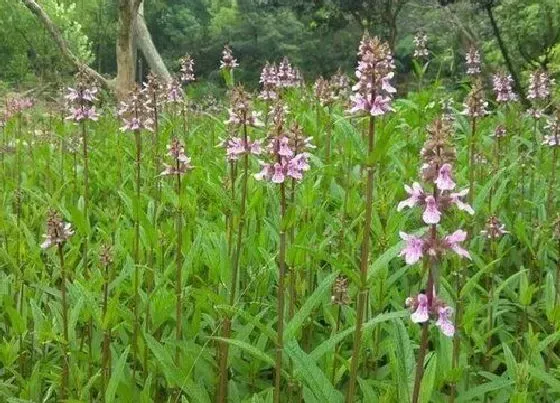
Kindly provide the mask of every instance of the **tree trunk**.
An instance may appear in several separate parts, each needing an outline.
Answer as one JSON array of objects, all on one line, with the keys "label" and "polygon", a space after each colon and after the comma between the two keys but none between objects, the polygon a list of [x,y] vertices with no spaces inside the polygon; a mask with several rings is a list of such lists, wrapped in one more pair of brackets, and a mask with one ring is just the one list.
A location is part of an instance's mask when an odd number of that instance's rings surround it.
[{"label": "tree trunk", "polygon": [[134,36],[136,21],[136,16],[141,0],[118,0],[118,30],[116,48],[117,69],[116,86],[116,95],[119,100],[124,99],[134,87],[135,83],[135,73],[136,69],[135,52],[135,45]]},{"label": "tree trunk", "polygon": [[501,33],[494,16],[492,8],[492,4],[487,4],[485,7],[489,18],[492,29],[505,62],[509,72],[514,82],[515,90],[518,94],[522,103],[526,107],[530,107],[530,103],[528,102],[526,97],[525,92],[522,86],[517,72],[514,68],[509,53],[505,44],[502,38]]},{"label": "tree trunk", "polygon": [[36,0],[22,0],[23,4],[36,16],[49,32],[64,57],[78,69],[83,69],[106,89],[115,90],[119,99],[123,99],[135,86],[136,52],[137,47],[142,51],[150,68],[164,81],[169,81],[171,77],[154,45],[144,19],[142,0],[118,0],[118,33],[116,46],[117,74],[116,80],[108,80],[79,59],[70,49],[60,30],[53,22]]},{"label": "tree trunk", "polygon": [[142,2],[139,7],[136,20],[135,29],[137,46],[142,52],[151,70],[163,81],[167,82],[171,80],[171,76],[153,43],[152,38],[147,28],[144,16],[144,3]]}]

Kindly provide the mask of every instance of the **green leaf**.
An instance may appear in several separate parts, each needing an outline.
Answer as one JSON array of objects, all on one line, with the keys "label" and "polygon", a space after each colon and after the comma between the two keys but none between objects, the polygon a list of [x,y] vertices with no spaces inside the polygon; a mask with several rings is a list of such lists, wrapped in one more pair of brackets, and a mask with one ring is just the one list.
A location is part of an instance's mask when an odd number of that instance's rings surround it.
[{"label": "green leaf", "polygon": [[338,271],[325,278],[312,294],[305,302],[301,308],[294,316],[286,326],[284,333],[284,340],[290,340],[302,326],[305,320],[329,293],[333,282],[338,274]]},{"label": "green leaf", "polygon": [[111,377],[108,383],[105,395],[106,402],[111,403],[115,401],[115,396],[117,388],[122,379],[130,347],[131,346],[127,346],[123,353],[120,356],[111,373]]},{"label": "green leaf", "polygon": [[197,383],[190,379],[190,375],[182,374],[179,368],[176,367],[171,355],[168,350],[150,335],[144,332],[144,337],[149,349],[154,355],[158,363],[161,367],[164,375],[168,382],[173,385],[182,389],[190,398],[193,402],[210,403],[210,399],[207,392]]},{"label": "green leaf", "polygon": [[470,389],[458,395],[456,402],[458,403],[465,402],[471,402],[476,400],[475,398],[483,397],[487,393],[498,390],[510,387],[510,386],[514,385],[515,381],[508,379],[504,379],[500,378],[493,381],[485,383],[479,386]]},{"label": "green leaf", "polygon": [[504,357],[506,362],[508,375],[511,379],[516,379],[517,369],[517,363],[514,356],[509,347],[506,343],[502,343],[502,348],[504,353]]},{"label": "green leaf", "polygon": [[[324,355],[333,352],[336,345],[354,332],[357,327],[353,326],[333,336],[328,340],[322,343],[313,350],[309,356],[315,361],[319,360]],[[380,323],[395,319],[402,318],[410,315],[409,311],[403,310],[404,311],[386,313],[380,314],[363,324],[363,331],[369,330],[371,328]]]},{"label": "green leaf", "polygon": [[534,378],[538,379],[547,384],[551,389],[557,393],[560,393],[560,380],[559,380],[548,372],[547,372],[542,369],[530,366],[529,367],[529,374]]},{"label": "green leaf", "polygon": [[330,402],[334,403],[343,401],[343,397],[341,393],[335,389],[325,375],[310,358],[300,347],[296,341],[291,341],[286,344],[284,349],[291,359],[294,365],[294,376],[304,384],[308,386],[318,400],[322,402]]},{"label": "green leaf", "polygon": [[427,367],[424,373],[420,387],[420,401],[424,403],[430,402],[434,387],[435,378],[437,365],[437,354],[432,354],[430,359],[429,359]]},{"label": "green leaf", "polygon": [[395,258],[400,252],[405,242],[402,241],[388,249],[371,264],[368,269],[368,282],[375,278],[375,274],[382,268],[387,266],[391,260]]},{"label": "green leaf", "polygon": [[219,341],[224,342],[237,347],[253,356],[254,357],[259,359],[273,366],[275,365],[275,360],[264,352],[252,345],[243,341],[214,336],[215,337],[209,337],[210,339]]}]

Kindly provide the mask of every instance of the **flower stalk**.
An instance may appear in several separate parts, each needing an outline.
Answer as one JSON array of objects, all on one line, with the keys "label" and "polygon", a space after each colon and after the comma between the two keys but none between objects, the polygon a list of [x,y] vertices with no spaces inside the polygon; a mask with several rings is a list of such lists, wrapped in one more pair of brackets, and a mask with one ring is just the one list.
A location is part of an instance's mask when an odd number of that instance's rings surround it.
[{"label": "flower stalk", "polygon": [[358,370],[360,363],[362,328],[368,293],[367,279],[373,202],[374,174],[374,149],[376,129],[375,118],[383,115],[392,110],[390,104],[392,95],[396,90],[389,81],[393,78],[394,63],[391,52],[387,43],[382,43],[377,37],[371,38],[366,34],[361,41],[358,54],[360,59],[356,73],[359,82],[353,87],[355,94],[352,98],[352,104],[351,112],[359,112],[369,115],[367,135],[367,159],[364,165],[367,177],[366,186],[365,213],[364,223],[362,229],[362,239],[360,253],[360,262],[359,291],[357,300],[356,329],[354,336],[349,382],[346,399],[346,403],[353,403]]},{"label": "flower stalk", "polygon": [[74,233],[69,223],[63,222],[61,216],[56,212],[50,210],[47,221],[47,233],[43,235],[44,239],[41,245],[41,249],[48,249],[52,247],[56,247],[58,253],[61,275],[60,285],[63,335],[62,342],[62,371],[60,389],[60,400],[65,400],[67,396],[67,392],[69,387],[69,356],[68,347],[69,343],[68,330],[68,307],[66,289],[66,269],[64,259],[64,246],[67,241]]},{"label": "flower stalk", "polygon": [[[257,114],[250,110],[248,94],[241,88],[235,88],[232,93],[232,106],[230,110],[230,117],[226,123],[231,127],[234,134],[240,127],[242,132],[241,139],[235,136],[231,137],[224,142],[232,171],[240,156],[242,157],[242,169],[239,211],[235,248],[233,252],[231,263],[231,277],[229,289],[229,304],[231,308],[235,305],[237,296],[237,286],[240,277],[239,268],[240,257],[242,253],[243,241],[243,234],[246,223],[246,209],[248,193],[249,159],[250,154],[258,155],[261,151],[260,141],[251,141],[248,134],[248,126],[257,127],[262,126]],[[229,347],[228,343],[221,343],[219,350],[219,377],[217,397],[218,402],[223,403],[227,401],[228,395],[228,367]],[[226,313],[222,327],[222,337],[227,340],[231,335],[231,317]],[[231,213],[229,225],[229,234],[231,243],[234,230],[234,215]],[[234,178],[232,172],[232,204],[235,203]]]}]

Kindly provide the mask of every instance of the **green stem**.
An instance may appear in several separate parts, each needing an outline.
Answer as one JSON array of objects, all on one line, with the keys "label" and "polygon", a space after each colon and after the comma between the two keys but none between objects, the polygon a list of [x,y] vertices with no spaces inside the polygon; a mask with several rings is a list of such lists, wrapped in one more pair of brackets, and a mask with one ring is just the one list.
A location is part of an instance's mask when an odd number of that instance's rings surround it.
[{"label": "green stem", "polygon": [[136,390],[136,380],[138,347],[137,343],[138,339],[139,325],[139,290],[139,279],[140,227],[140,203],[141,181],[141,150],[142,146],[141,141],[141,134],[139,130],[135,130],[136,154],[136,158],[135,162],[136,168],[136,202],[135,223],[134,246],[134,260],[135,264],[134,273],[134,303],[134,308],[133,341],[133,386]]},{"label": "green stem", "polygon": [[61,391],[60,399],[62,400],[66,399],[66,394],[69,382],[69,363],[68,344],[69,340],[68,333],[68,311],[66,289],[66,275],[64,261],[63,243],[58,243],[58,250],[61,273],[61,282],[60,287],[62,302],[63,339],[62,346],[62,351],[63,355],[62,364]]},{"label": "green stem", "polygon": [[[181,174],[177,173],[176,177],[176,191],[178,198],[178,206],[176,214],[176,229],[177,233],[176,246],[176,282],[175,286],[176,300],[176,342],[175,363],[177,367],[180,367],[180,344],[182,337],[182,266],[183,262],[182,245],[183,226],[182,219],[181,197],[182,193],[181,178]],[[180,161],[177,160],[176,165],[177,172],[180,170]]]},{"label": "green stem", "polygon": [[279,260],[278,265],[279,271],[279,275],[277,295],[277,339],[276,348],[275,371],[274,403],[280,403],[281,387],[281,379],[283,355],[284,344],[283,333],[284,329],[285,285],[286,264],[285,260],[286,250],[286,233],[284,229],[286,213],[286,200],[285,183],[280,183],[280,195],[281,199],[280,204],[281,213],[280,220],[279,245]]},{"label": "green stem", "polygon": [[[243,240],[243,233],[246,220],[246,209],[248,188],[249,160],[248,149],[243,155],[243,171],[241,187],[241,196],[239,216],[239,222],[237,230],[237,234],[236,245],[232,259],[232,266],[229,299],[229,304],[232,308],[235,304],[237,293],[237,286],[239,275],[239,263],[242,250]],[[229,343],[221,343],[219,358],[219,381],[217,397],[218,402],[223,403],[228,400],[228,367],[227,367],[229,352]],[[231,334],[231,319],[227,314],[222,329],[222,337],[226,339],[230,338]],[[248,140],[247,126],[243,125],[243,133],[244,143],[248,148]],[[233,226],[233,217],[229,225]]]},{"label": "green stem", "polygon": [[103,296],[103,305],[102,310],[103,320],[106,327],[104,333],[104,337],[102,351],[102,380],[101,397],[103,402],[105,402],[106,389],[109,378],[108,374],[109,370],[109,361],[110,339],[110,326],[108,322],[108,316],[107,312],[108,306],[108,291],[110,278],[109,277],[109,265],[105,265],[105,276]]},{"label": "green stem", "polygon": [[552,218],[552,210],[554,198],[554,188],[555,184],[557,167],[558,155],[558,149],[560,146],[560,137],[558,128],[557,126],[554,133],[556,144],[553,148],[552,167],[549,178],[548,190],[547,211],[549,217]]},{"label": "green stem", "polygon": [[469,203],[472,205],[474,198],[474,193],[475,171],[475,145],[476,123],[476,119],[474,116],[471,121],[471,134],[469,148],[469,196],[468,194]]},{"label": "green stem", "polygon": [[363,230],[363,236],[361,245],[360,266],[360,278],[359,291],[357,305],[356,330],[354,336],[349,383],[346,400],[347,403],[352,403],[354,399],[356,379],[359,366],[361,346],[363,318],[368,289],[367,284],[367,274],[369,253],[373,198],[374,173],[373,158],[375,135],[375,118],[370,115],[368,130],[368,152],[366,165],[367,173],[366,201],[365,208],[365,216]]}]

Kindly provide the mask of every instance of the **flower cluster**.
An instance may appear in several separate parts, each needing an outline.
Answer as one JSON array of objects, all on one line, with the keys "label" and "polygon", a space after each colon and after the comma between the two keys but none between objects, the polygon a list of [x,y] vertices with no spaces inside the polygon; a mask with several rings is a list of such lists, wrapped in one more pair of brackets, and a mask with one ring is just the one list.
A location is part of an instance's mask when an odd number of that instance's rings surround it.
[{"label": "flower cluster", "polygon": [[528,91],[527,98],[531,100],[546,100],[550,95],[550,88],[554,81],[554,80],[550,78],[547,72],[542,70],[538,70],[530,73],[529,82],[529,86]]},{"label": "flower cluster", "polygon": [[498,138],[496,139],[502,138],[507,136],[507,131],[506,127],[502,125],[499,125],[495,128],[493,136],[494,137]]},{"label": "flower cluster", "polygon": [[272,121],[274,125],[273,129],[274,133],[269,139],[267,146],[267,153],[270,157],[270,162],[261,162],[262,170],[254,176],[258,180],[266,180],[274,183],[281,184],[289,177],[298,180],[302,180],[304,172],[310,169],[309,162],[310,154],[304,150],[314,147],[310,143],[310,139],[302,137],[302,131],[298,126],[290,132],[286,132],[285,125],[286,107],[278,100],[272,111]]},{"label": "flower cluster", "polygon": [[450,319],[453,313],[453,309],[445,304],[445,302],[435,297],[435,292],[430,304],[428,296],[423,293],[419,293],[417,296],[406,298],[406,306],[413,312],[411,315],[411,320],[416,323],[426,323],[430,318],[430,316],[437,318],[435,324],[441,331],[445,335],[449,337],[453,336],[455,332],[455,328]]},{"label": "flower cluster", "polygon": [[464,103],[463,102],[464,109],[461,113],[470,117],[482,117],[489,114],[487,108],[489,103],[483,99],[483,93],[482,84],[478,80],[473,86],[466,99]]},{"label": "flower cluster", "polygon": [[481,230],[481,234],[489,239],[497,239],[501,238],[505,234],[510,232],[505,229],[505,225],[497,217],[493,215],[487,220],[485,224],[485,229]]},{"label": "flower cluster", "polygon": [[415,50],[413,56],[416,58],[422,59],[423,58],[428,57],[429,53],[426,47],[428,39],[426,33],[422,32],[418,32],[414,37]]},{"label": "flower cluster", "polygon": [[282,61],[279,63],[277,71],[277,86],[281,88],[287,88],[300,86],[302,83],[302,78],[301,73],[298,68],[293,68],[288,58],[284,57]]},{"label": "flower cluster", "polygon": [[99,255],[99,259],[102,266],[106,267],[110,265],[113,261],[113,256],[112,252],[111,247],[107,245],[103,245],[100,250]]},{"label": "flower cluster", "polygon": [[178,104],[182,103],[184,98],[184,94],[180,84],[178,80],[173,79],[167,83],[167,92],[166,99],[167,103]]},{"label": "flower cluster", "polygon": [[41,245],[41,249],[47,249],[53,246],[63,245],[74,233],[71,227],[71,224],[63,221],[59,213],[54,211],[49,211],[47,221],[47,232],[43,236],[44,240]]},{"label": "flower cluster", "polygon": [[361,41],[358,54],[360,58],[356,72],[357,82],[352,89],[356,93],[351,97],[352,105],[350,112],[366,112],[373,116],[381,116],[392,110],[391,105],[391,97],[396,91],[390,82],[394,75],[394,71],[395,67],[391,52],[387,43],[381,42],[377,37],[371,38],[366,33]]},{"label": "flower cluster", "polygon": [[[442,237],[438,235],[437,226],[442,220],[444,213],[453,206],[470,214],[474,214],[472,207],[463,200],[469,190],[455,191],[456,184],[453,178],[453,166],[456,156],[455,149],[452,143],[452,133],[451,124],[443,119],[436,119],[435,123],[428,127],[428,135],[421,153],[423,161],[421,173],[424,182],[431,185],[432,189],[428,193],[417,181],[410,186],[404,185],[409,198],[399,203],[397,209],[400,211],[407,207],[419,206],[423,209],[422,220],[432,228],[421,236],[413,235],[401,231],[400,236],[406,243],[400,254],[409,266],[424,258],[439,260],[449,249],[461,257],[470,258],[469,252],[460,245],[467,239],[467,233],[460,229]],[[414,322],[428,322],[430,312],[438,317],[436,324],[446,336],[453,335],[454,330],[448,319],[451,314],[452,310],[441,301],[435,298],[435,289],[427,295],[421,294],[407,300],[407,305],[416,312],[411,316]]]},{"label": "flower cluster", "polygon": [[144,92],[146,97],[150,102],[150,106],[154,108],[159,107],[160,103],[164,100],[165,96],[164,88],[161,81],[155,73],[151,72],[147,75],[147,80],[143,84],[142,92]]},{"label": "flower cluster", "polygon": [[167,155],[169,156],[173,163],[172,165],[164,164],[164,171],[160,174],[164,176],[171,175],[182,175],[193,168],[191,164],[191,160],[185,153],[184,146],[177,137],[174,137],[171,142],[167,147]]},{"label": "flower cluster", "polygon": [[454,107],[454,102],[453,98],[444,98],[440,100],[440,104],[442,113],[442,119],[448,122],[452,122],[455,120]]},{"label": "flower cluster", "polygon": [[188,53],[182,58],[180,60],[180,79],[183,84],[187,84],[195,80],[194,71],[194,61]]},{"label": "flower cluster", "polygon": [[548,130],[550,134],[545,135],[543,139],[543,145],[549,146],[551,147],[560,146],[560,121],[558,116],[554,116],[549,118],[546,127],[545,125],[545,130]]},{"label": "flower cluster", "polygon": [[265,66],[264,66],[260,76],[259,82],[262,86],[262,89],[259,95],[259,99],[267,101],[271,101],[277,99],[277,88],[278,82],[276,65],[266,62]]},{"label": "flower cluster", "polygon": [[467,68],[466,75],[479,75],[481,72],[481,58],[479,50],[472,45],[465,56],[465,63]]},{"label": "flower cluster", "polygon": [[323,78],[324,77],[319,77],[314,84],[314,96],[319,102],[322,106],[330,105],[334,100],[333,93],[331,89],[331,85],[330,81]]},{"label": "flower cluster", "polygon": [[349,77],[345,74],[339,69],[331,78],[330,83],[331,90],[333,95],[332,95],[334,99],[345,99],[349,97],[351,87],[350,86],[350,82]]},{"label": "flower cluster", "polygon": [[239,65],[237,61],[233,56],[233,54],[231,48],[226,44],[223,49],[222,53],[222,57],[220,65],[220,69],[231,70],[232,70],[238,67]]},{"label": "flower cluster", "polygon": [[33,100],[29,98],[14,98],[6,101],[5,121],[1,119],[0,120],[4,122],[21,112],[34,106]]},{"label": "flower cluster", "polygon": [[93,103],[97,100],[96,95],[98,90],[94,82],[89,77],[85,71],[81,70],[76,75],[76,88],[68,88],[68,91],[65,97],[71,115],[65,118],[77,122],[84,120],[98,120],[99,116]]},{"label": "flower cluster", "polygon": [[497,102],[505,102],[514,101],[518,99],[517,95],[515,93],[512,88],[512,83],[513,81],[511,75],[507,75],[503,73],[497,73],[493,75],[492,81],[493,85],[493,89],[496,95]]},{"label": "flower cluster", "polygon": [[[241,126],[261,127],[263,125],[260,120],[260,113],[251,110],[249,96],[241,87],[232,89],[231,106],[229,110],[229,118],[224,124],[231,126],[233,133]],[[234,135],[230,137],[222,143],[226,147],[227,157],[229,161],[238,160],[241,155],[248,153],[255,155],[261,155],[261,140],[252,141],[244,131],[243,139]]]},{"label": "flower cluster", "polygon": [[135,131],[144,129],[151,131],[153,130],[152,126],[154,121],[152,117],[153,113],[153,109],[151,105],[151,100],[147,98],[146,94],[137,88],[130,92],[127,101],[121,101],[118,112],[118,116],[123,120],[123,126],[121,127],[121,131]]},{"label": "flower cluster", "polygon": [[249,96],[243,88],[239,87],[233,89],[231,99],[231,108],[228,109],[229,113],[229,119],[223,123],[232,126],[245,126],[260,127],[264,125],[260,120],[260,113],[256,111],[252,111],[250,107]]},{"label": "flower cluster", "polygon": [[349,281],[347,277],[342,276],[338,276],[335,280],[332,289],[331,302],[336,305],[350,305],[350,300],[348,291],[349,285]]},{"label": "flower cluster", "polygon": [[[538,70],[531,73],[530,72],[529,83],[527,98],[533,102],[533,107],[528,110],[529,115],[536,119],[540,119],[543,115],[542,104],[546,102],[550,95],[550,87],[554,84],[554,80],[549,77],[548,73],[542,70]],[[541,103],[539,108],[539,102]]]}]

